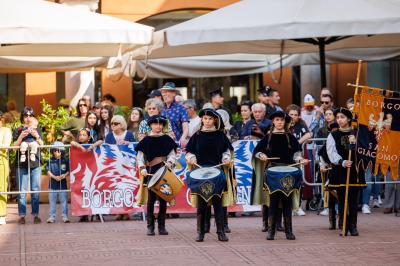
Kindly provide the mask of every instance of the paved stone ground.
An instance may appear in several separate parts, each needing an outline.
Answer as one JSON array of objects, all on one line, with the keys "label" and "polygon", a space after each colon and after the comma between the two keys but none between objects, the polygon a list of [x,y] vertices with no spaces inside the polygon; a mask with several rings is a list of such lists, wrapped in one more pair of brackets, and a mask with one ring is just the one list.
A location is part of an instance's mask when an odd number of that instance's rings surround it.
[{"label": "paved stone ground", "polygon": [[[170,235],[150,237],[145,235],[145,223],[141,221],[113,222],[114,217],[106,217],[107,222],[77,223],[75,217],[70,225],[61,223],[33,225],[31,217],[27,217],[27,224],[22,226],[17,224],[17,206],[12,204],[9,208],[8,224],[0,227],[0,266],[17,265],[166,265],[323,265],[400,265],[400,218],[392,215],[383,215],[380,210],[370,215],[359,215],[359,226],[360,236],[343,238],[338,236],[339,231],[327,231],[328,218],[309,213],[304,217],[294,217],[294,231],[298,240],[294,241],[286,241],[283,233],[279,232],[275,241],[265,241],[265,234],[260,231],[261,217],[243,217],[231,218],[229,222],[233,233],[229,234],[230,241],[226,243],[217,241],[214,226],[202,244],[194,242],[196,223],[195,218],[191,217],[167,220],[167,225]],[[47,216],[48,205],[41,205],[41,216],[44,221]]]}]

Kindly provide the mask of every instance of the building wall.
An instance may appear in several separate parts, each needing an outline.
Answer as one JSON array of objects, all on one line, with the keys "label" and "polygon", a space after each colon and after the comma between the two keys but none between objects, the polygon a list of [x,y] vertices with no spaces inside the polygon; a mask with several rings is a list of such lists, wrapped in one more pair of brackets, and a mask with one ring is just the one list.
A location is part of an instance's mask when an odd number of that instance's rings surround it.
[{"label": "building wall", "polygon": [[101,0],[101,13],[132,21],[137,21],[153,15],[181,9],[209,9],[214,10],[238,1],[239,0],[178,0],[146,0],[148,1],[140,0]]},{"label": "building wall", "polygon": [[[270,86],[275,89],[278,90],[281,98],[280,101],[280,106],[284,109],[290,104],[294,101],[291,100],[293,99],[292,94],[292,71],[291,67],[287,67],[282,69],[282,78],[280,83],[276,83],[273,78],[274,75],[275,79],[279,79],[280,73],[280,69],[273,71],[273,75],[272,77],[271,73],[267,72],[263,74],[263,84],[266,85]],[[254,96],[257,97],[257,94]]]},{"label": "building wall", "polygon": [[109,93],[113,95],[116,99],[117,104],[120,105],[132,106],[133,89],[132,88],[132,79],[127,77],[123,75],[120,78],[115,76],[110,78],[105,74],[105,70],[102,73],[102,95]]},{"label": "building wall", "polygon": [[25,78],[25,105],[32,106],[37,113],[42,111],[40,102],[44,99],[50,103],[53,107],[56,106],[56,72],[46,72],[44,73],[26,73]]},{"label": "building wall", "polygon": [[[332,90],[334,95],[334,99],[336,106],[345,106],[347,99],[354,97],[354,87],[347,86],[348,82],[349,83],[355,84],[356,82],[358,63],[353,63],[351,64],[337,64],[331,65],[329,74],[330,76],[330,86],[329,86]],[[359,82],[360,85],[368,85],[367,80],[367,63],[363,63],[362,66]]]}]

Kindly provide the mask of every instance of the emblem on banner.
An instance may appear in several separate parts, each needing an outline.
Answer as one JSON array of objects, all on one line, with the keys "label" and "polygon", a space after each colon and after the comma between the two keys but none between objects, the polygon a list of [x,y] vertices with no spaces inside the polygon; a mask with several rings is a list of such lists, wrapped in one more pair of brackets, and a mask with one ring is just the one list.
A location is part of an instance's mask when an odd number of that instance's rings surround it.
[{"label": "emblem on banner", "polygon": [[385,115],[384,116],[384,112],[380,112],[379,115],[379,119],[377,120],[374,119],[374,114],[370,113],[368,127],[370,131],[374,130],[375,137],[378,142],[382,136],[383,132],[386,130],[390,130],[393,118],[394,117],[390,114],[386,114],[386,119],[384,119]]}]

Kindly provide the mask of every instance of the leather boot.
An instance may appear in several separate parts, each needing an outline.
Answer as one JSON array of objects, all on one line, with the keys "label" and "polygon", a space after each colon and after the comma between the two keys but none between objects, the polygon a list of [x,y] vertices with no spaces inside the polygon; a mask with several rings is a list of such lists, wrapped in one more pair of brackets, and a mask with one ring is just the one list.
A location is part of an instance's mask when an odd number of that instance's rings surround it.
[{"label": "leather boot", "polygon": [[336,230],[336,210],[334,209],[329,209],[329,230]]},{"label": "leather boot", "polygon": [[264,205],[262,205],[262,215],[263,223],[262,232],[267,232],[268,230],[268,206]]},{"label": "leather boot", "polygon": [[211,206],[207,206],[205,217],[205,233],[210,233],[211,221]]},{"label": "leather boot", "polygon": [[197,221],[198,235],[196,239],[194,240],[197,242],[203,242],[205,233],[205,216],[202,214],[197,214]]},{"label": "leather boot", "polygon": [[168,235],[168,232],[165,227],[166,214],[165,213],[161,214],[159,212],[158,217],[158,227],[159,235]]},{"label": "leather boot", "polygon": [[359,233],[357,229],[357,212],[353,212],[355,213],[351,213],[351,215],[349,215],[349,231],[352,237],[353,236],[359,236]]},{"label": "leather boot", "polygon": [[284,231],[284,227],[282,225],[282,212],[283,212],[281,208],[278,208],[277,210],[276,225],[276,230],[279,231]]},{"label": "leather boot", "polygon": [[229,241],[229,240],[224,231],[224,219],[222,215],[215,216],[215,217],[217,229],[218,240],[221,241],[225,241],[223,242]]},{"label": "leather boot", "polygon": [[224,220],[224,229],[225,233],[231,233],[231,231],[228,225],[228,218],[229,214],[227,210],[227,207],[225,207],[223,208]]},{"label": "leather boot", "polygon": [[147,235],[149,236],[153,236],[155,235],[154,228],[155,230],[155,225],[154,214],[148,214],[147,219]]},{"label": "leather boot", "polygon": [[275,216],[269,216],[268,219],[268,230],[266,239],[269,240],[274,240],[275,235],[276,231],[276,223]]},{"label": "leather boot", "polygon": [[343,226],[345,226],[345,236],[347,236],[349,231],[349,216],[347,216],[346,223],[346,225],[342,224],[342,228],[341,231],[340,236],[343,236]]},{"label": "leather boot", "polygon": [[343,215],[341,214],[339,214],[338,224],[338,228],[341,230],[342,230],[343,224]]},{"label": "leather boot", "polygon": [[292,216],[287,216],[289,217],[284,217],[284,222],[286,238],[288,240],[294,240],[296,239],[294,233],[293,235],[292,224]]}]

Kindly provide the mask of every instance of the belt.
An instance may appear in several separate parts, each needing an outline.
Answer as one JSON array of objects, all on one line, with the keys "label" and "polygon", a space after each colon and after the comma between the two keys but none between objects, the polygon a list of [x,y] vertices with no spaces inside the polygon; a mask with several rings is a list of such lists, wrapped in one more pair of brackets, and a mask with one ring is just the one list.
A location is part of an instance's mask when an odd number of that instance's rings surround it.
[{"label": "belt", "polygon": [[150,167],[154,166],[162,162],[166,161],[167,157],[166,156],[162,156],[160,157],[156,157],[151,161],[146,164],[149,168]]}]

